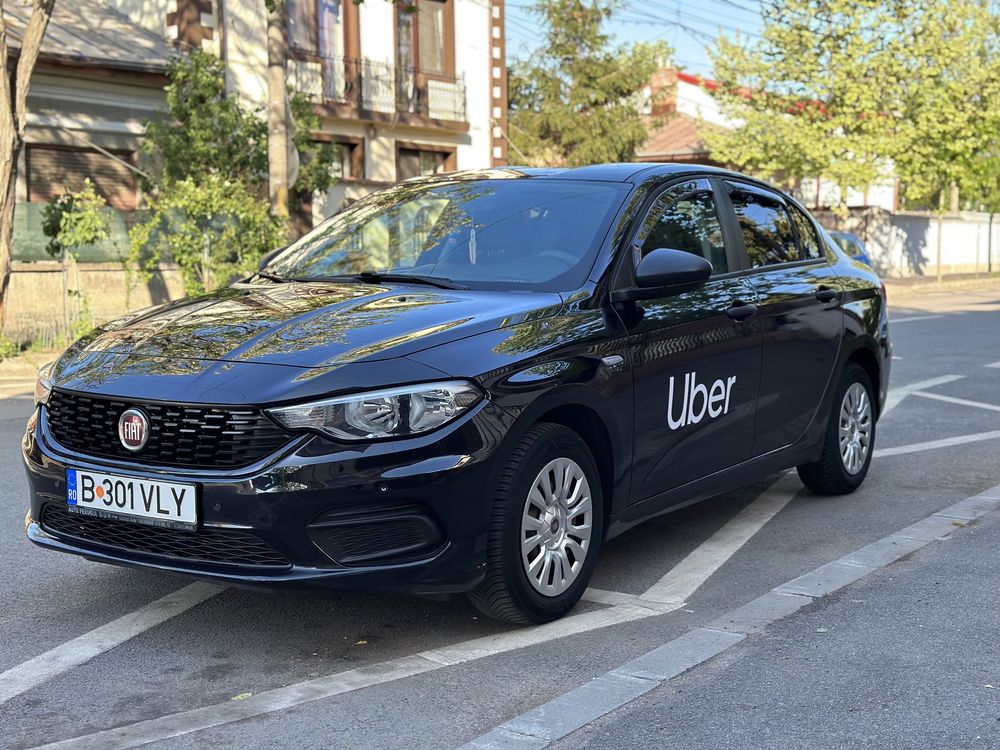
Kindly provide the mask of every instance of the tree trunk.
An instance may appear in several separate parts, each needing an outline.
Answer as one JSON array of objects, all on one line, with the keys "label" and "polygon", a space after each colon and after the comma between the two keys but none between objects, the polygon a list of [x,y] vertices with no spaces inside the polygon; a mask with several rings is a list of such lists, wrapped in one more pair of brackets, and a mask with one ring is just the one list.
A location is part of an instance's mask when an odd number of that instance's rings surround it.
[{"label": "tree trunk", "polygon": [[283,2],[268,14],[267,42],[268,60],[268,103],[267,107],[268,127],[269,193],[272,214],[285,218],[289,216],[288,197],[289,190],[288,177],[288,143],[286,101],[286,72],[287,44],[286,21]]},{"label": "tree trunk", "polygon": [[32,0],[32,12],[24,32],[15,75],[15,89],[11,92],[6,34],[7,26],[0,0],[0,81],[0,202],[0,292],[0,331],[6,320],[6,298],[10,279],[14,208],[15,204],[17,163],[23,144],[26,120],[26,103],[30,82],[55,0]]}]

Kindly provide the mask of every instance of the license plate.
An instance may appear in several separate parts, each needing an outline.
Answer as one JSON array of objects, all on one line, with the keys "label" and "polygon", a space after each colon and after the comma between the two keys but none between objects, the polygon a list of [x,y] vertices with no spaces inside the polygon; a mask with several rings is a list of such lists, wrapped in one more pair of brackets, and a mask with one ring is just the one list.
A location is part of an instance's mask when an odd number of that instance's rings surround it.
[{"label": "license plate", "polygon": [[69,510],[86,515],[108,518],[126,518],[139,523],[176,528],[194,528],[197,522],[196,499],[196,487],[192,485],[143,479],[67,468],[67,506]]}]

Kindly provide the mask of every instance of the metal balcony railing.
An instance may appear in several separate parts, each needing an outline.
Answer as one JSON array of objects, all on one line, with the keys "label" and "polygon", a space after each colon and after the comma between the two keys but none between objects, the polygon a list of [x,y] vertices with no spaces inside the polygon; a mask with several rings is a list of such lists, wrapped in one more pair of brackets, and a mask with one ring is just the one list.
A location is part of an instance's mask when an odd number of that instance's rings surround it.
[{"label": "metal balcony railing", "polygon": [[463,78],[442,76],[422,70],[365,59],[321,56],[295,49],[289,63],[289,81],[296,89],[312,95],[318,101],[333,104],[343,104],[374,112],[419,115],[435,119],[460,122],[466,122],[466,86]]}]

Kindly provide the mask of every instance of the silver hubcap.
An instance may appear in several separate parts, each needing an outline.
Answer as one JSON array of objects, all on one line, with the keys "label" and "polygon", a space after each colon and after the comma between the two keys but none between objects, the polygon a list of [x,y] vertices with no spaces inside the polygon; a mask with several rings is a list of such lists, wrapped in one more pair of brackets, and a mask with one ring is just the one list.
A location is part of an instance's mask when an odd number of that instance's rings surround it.
[{"label": "silver hubcap", "polygon": [[839,432],[839,447],[843,465],[846,471],[853,475],[859,473],[864,466],[871,447],[872,415],[871,403],[866,389],[859,383],[853,383],[845,394],[840,411]]},{"label": "silver hubcap", "polygon": [[523,565],[529,581],[536,590],[546,596],[556,596],[564,592],[578,576],[589,550],[593,523],[591,490],[583,469],[574,461],[568,458],[558,458],[548,463],[535,478],[524,505],[521,528],[521,550]]}]

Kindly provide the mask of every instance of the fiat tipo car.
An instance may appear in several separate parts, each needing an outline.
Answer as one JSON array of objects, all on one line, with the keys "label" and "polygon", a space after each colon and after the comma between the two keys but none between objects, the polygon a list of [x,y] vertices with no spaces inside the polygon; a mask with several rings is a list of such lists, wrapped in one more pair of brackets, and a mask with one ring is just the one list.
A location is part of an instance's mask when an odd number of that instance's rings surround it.
[{"label": "fiat tipo car", "polygon": [[352,205],[261,263],[260,271],[227,287],[134,314],[96,329],[41,372],[23,450],[31,491],[26,535],[38,545],[104,562],[158,569],[237,585],[442,595],[463,592],[488,615],[518,623],[546,622],[571,610],[587,586],[604,541],[644,520],[793,466],[814,493],[850,493],[868,472],[889,374],[890,348],[884,288],[870,269],[846,256],[796,201],[768,185],[735,173],[694,166],[623,164],[569,169],[502,169],[419,178],[382,190]]}]

